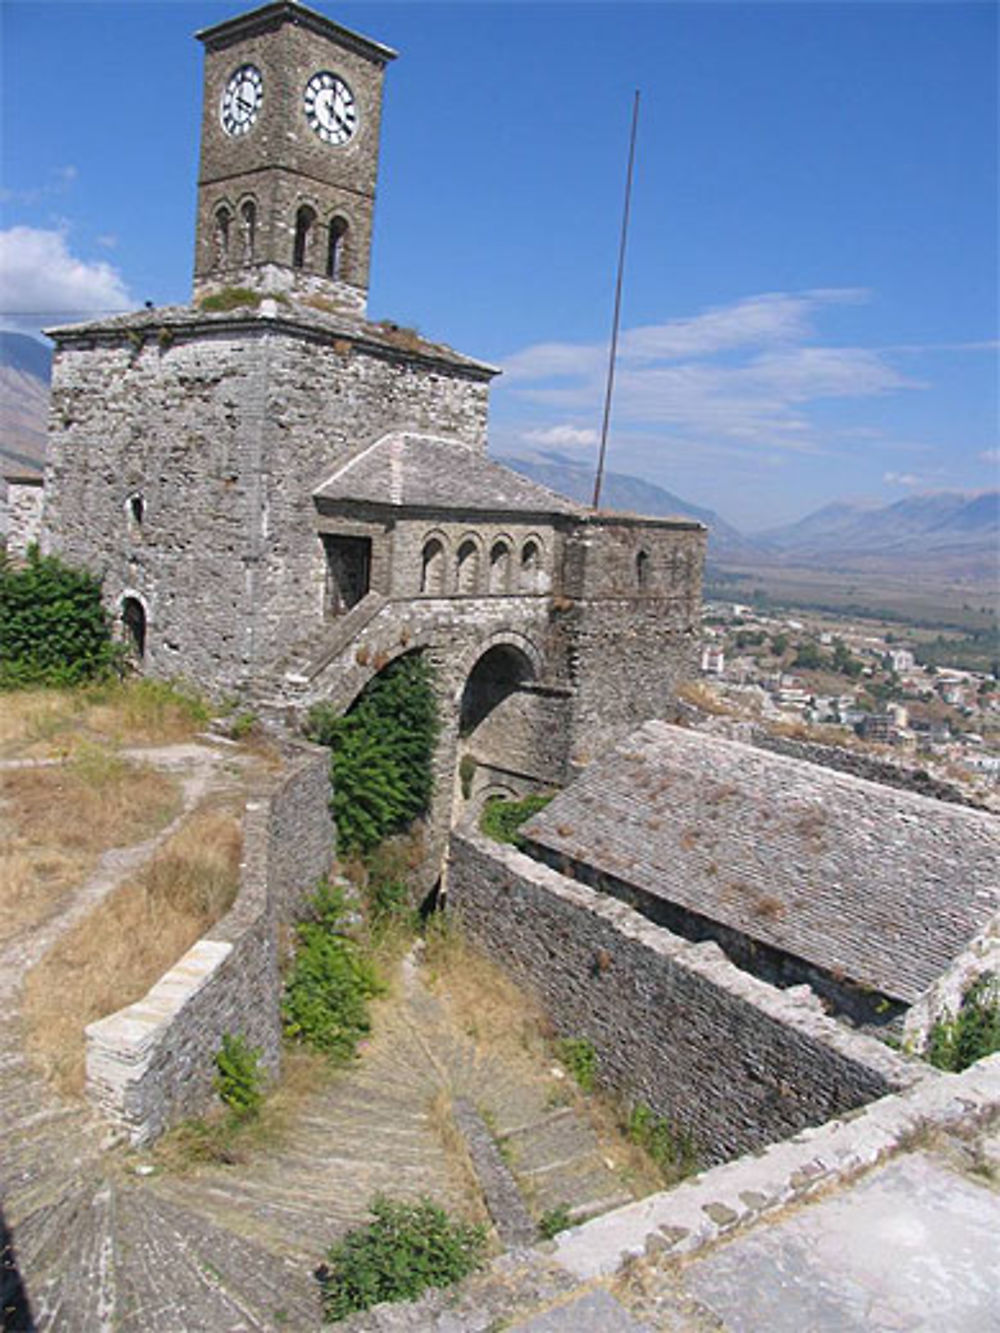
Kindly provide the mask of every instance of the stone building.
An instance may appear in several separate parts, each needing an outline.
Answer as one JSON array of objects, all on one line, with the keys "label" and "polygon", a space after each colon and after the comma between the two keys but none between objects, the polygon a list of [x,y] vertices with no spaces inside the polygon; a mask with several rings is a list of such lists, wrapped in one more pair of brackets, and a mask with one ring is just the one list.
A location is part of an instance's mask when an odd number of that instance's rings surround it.
[{"label": "stone building", "polygon": [[55,343],[45,514],[46,547],[102,573],[107,599],[145,672],[190,678],[214,693],[253,699],[258,706],[297,711],[320,699],[347,708],[372,675],[401,653],[425,650],[433,657],[444,704],[441,778],[454,773],[458,750],[478,760],[476,789],[520,790],[524,784],[559,780],[609,739],[668,706],[678,679],[695,673],[705,528],[695,522],[593,514],[491,462],[486,455],[488,393],[496,369],[389,323],[368,321],[366,307],[383,73],[394,52],[288,0],[279,0],[199,33],[206,51],[193,302],[50,331]]},{"label": "stone building", "polygon": [[623,900],[680,938],[715,942],[739,967],[779,987],[808,984],[832,1011],[872,1027],[899,1020],[1000,914],[1000,831],[994,816],[727,740],[650,720],[590,767],[522,830],[534,856],[561,872]]}]

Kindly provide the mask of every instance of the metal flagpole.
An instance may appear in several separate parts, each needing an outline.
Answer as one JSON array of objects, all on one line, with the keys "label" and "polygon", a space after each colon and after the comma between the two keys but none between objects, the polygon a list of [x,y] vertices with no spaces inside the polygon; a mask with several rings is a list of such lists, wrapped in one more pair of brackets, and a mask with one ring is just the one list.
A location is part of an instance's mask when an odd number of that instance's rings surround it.
[{"label": "metal flagpole", "polygon": [[592,508],[596,510],[599,505],[603,477],[614,380],[626,246],[629,216],[640,93],[636,90],[634,96],[622,226],[621,233],[608,372],[599,454],[592,503]]}]

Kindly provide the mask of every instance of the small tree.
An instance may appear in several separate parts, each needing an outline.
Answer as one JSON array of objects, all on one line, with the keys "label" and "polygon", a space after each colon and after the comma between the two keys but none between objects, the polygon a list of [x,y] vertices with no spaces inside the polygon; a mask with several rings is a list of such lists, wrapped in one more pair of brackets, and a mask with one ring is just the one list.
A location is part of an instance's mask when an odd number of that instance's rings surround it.
[{"label": "small tree", "polygon": [[350,711],[342,716],[324,704],[311,710],[306,730],[312,739],[331,748],[332,803],[340,852],[369,854],[386,836],[402,830],[429,808],[433,785],[432,762],[438,724],[431,668],[421,654],[410,654],[394,661],[367,685]]},{"label": "small tree", "polygon": [[86,570],[73,568],[54,556],[41,556],[37,546],[30,547],[25,564],[17,566],[5,556],[0,556],[0,687],[11,688],[35,685],[72,686],[108,673],[120,658],[112,639],[110,619],[102,603],[100,580]]}]

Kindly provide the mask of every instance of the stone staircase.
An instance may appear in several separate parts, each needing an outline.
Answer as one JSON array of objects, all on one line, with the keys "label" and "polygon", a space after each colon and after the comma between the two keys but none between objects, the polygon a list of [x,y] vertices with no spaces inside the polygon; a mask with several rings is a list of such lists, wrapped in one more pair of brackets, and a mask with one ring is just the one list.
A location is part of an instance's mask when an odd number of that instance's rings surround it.
[{"label": "stone staircase", "polygon": [[459,1137],[449,1125],[449,1106],[460,1097],[474,1105],[494,1133],[535,1218],[561,1203],[582,1217],[629,1199],[604,1161],[593,1129],[575,1108],[548,1105],[551,1084],[478,1049],[426,987],[412,955],[403,964],[397,995],[379,1006],[374,1034],[358,1062],[304,1096],[280,1142],[236,1166],[201,1166],[183,1174],[167,1174],[146,1159],[103,1146],[104,1128],[85,1106],[60,1102],[22,1056],[16,1017],[0,1028],[0,1194],[13,1252],[5,1266],[5,1300],[11,1301],[20,1276],[34,1320],[8,1326],[74,1333],[198,1333],[202,1330],[318,1330],[321,1322],[315,1271],[331,1242],[367,1217],[368,1203],[378,1191],[412,1199],[425,1194],[448,1209],[472,1217],[484,1215],[482,1196]]}]

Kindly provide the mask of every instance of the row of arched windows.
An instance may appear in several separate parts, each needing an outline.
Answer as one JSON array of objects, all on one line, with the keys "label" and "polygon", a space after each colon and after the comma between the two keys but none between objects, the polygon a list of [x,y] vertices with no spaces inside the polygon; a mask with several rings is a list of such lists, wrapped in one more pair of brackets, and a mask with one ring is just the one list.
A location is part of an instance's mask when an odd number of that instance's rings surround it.
[{"label": "row of arched windows", "polygon": [[[296,212],[291,258],[293,268],[322,273],[333,280],[344,279],[349,225],[346,219],[337,215],[321,226],[316,210],[310,205],[302,204]],[[253,200],[244,200],[235,211],[227,204],[219,204],[214,213],[214,268],[224,270],[234,266],[246,266],[256,262],[257,210]]]},{"label": "row of arched windows", "polygon": [[423,544],[421,558],[420,592],[430,596],[528,593],[541,591],[542,558],[543,550],[540,540],[533,537],[526,538],[518,548],[511,538],[497,537],[487,551],[481,539],[471,534],[462,539],[451,559],[445,537],[436,535],[427,536]]}]

